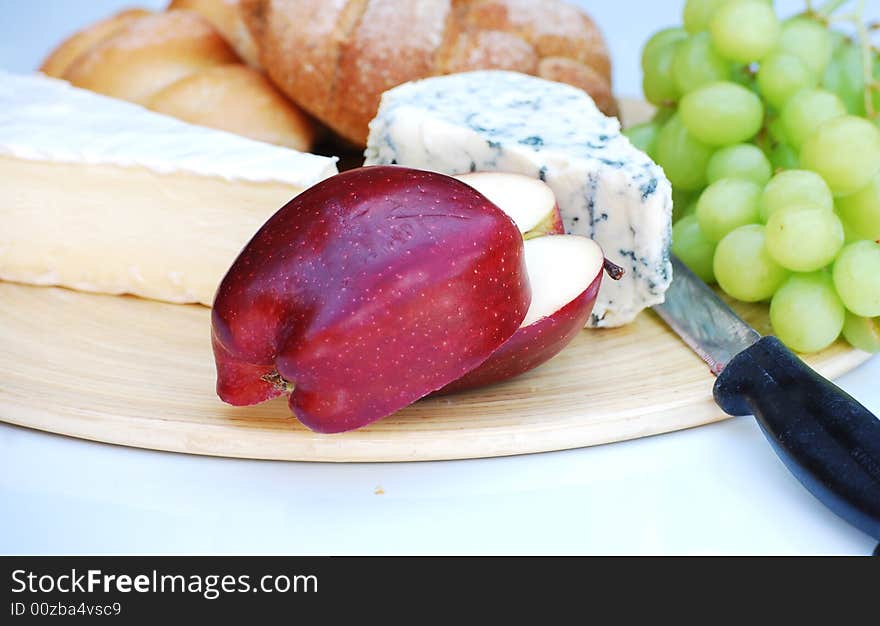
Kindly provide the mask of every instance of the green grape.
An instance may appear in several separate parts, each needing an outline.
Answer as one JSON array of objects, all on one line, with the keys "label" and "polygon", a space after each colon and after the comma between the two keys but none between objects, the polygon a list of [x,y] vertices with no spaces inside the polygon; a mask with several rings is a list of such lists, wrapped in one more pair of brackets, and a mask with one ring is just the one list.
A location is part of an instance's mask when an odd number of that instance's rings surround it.
[{"label": "green grape", "polygon": [[713,267],[713,259],[715,252],[716,244],[705,237],[701,230],[695,215],[688,215],[681,218],[673,227],[672,252],[700,278],[705,282],[710,284],[715,282]]},{"label": "green grape", "polygon": [[751,138],[760,130],[763,120],[763,106],[759,97],[744,87],[731,82],[719,82],[703,86],[687,94],[680,102],[679,113],[684,124],[697,139],[709,145],[724,146],[742,142]]},{"label": "green grape", "polygon": [[[872,92],[872,102],[875,113],[880,112],[880,52],[874,54],[872,62],[873,66],[873,74],[874,88]],[[880,116],[876,116],[873,121],[880,123]]]},{"label": "green grape", "polygon": [[800,160],[804,169],[812,170],[820,175],[836,195],[844,195],[856,192],[868,185],[880,169],[880,129],[865,119],[852,116],[846,116],[831,120],[822,125],[804,144],[800,153]]},{"label": "green grape", "polygon": [[710,31],[713,44],[721,56],[735,62],[748,63],[759,61],[771,51],[780,38],[780,25],[773,8],[762,2],[754,0],[736,0],[724,4],[715,11],[710,22]]},{"label": "green grape", "polygon": [[693,202],[695,198],[695,194],[691,191],[684,190],[680,188],[674,187],[672,191],[673,206],[678,205],[684,206]]},{"label": "green grape", "polygon": [[776,170],[785,170],[798,169],[800,165],[798,152],[786,143],[777,143],[772,147],[769,157],[772,167]]},{"label": "green grape", "polygon": [[688,35],[684,29],[677,27],[672,27],[661,30],[654,34],[646,43],[642,51],[641,62],[642,69],[645,71],[649,64],[649,60],[657,54],[661,49],[666,47],[670,44],[687,39]]},{"label": "green grape", "polygon": [[766,226],[766,244],[768,252],[779,264],[788,269],[799,272],[809,272],[818,270],[830,264],[844,245],[844,233],[842,224],[836,214],[825,207],[790,205],[782,209],[776,211],[770,216]]},{"label": "green grape", "polygon": [[770,308],[770,317],[774,332],[778,338],[790,348],[803,353],[817,352],[827,347],[835,341],[842,331],[845,318],[845,311],[827,275],[823,271],[809,274],[796,274],[787,279],[772,298]]},{"label": "green grape", "polygon": [[706,84],[730,79],[731,70],[729,63],[719,56],[713,47],[708,33],[697,33],[676,47],[674,59],[672,63],[672,75],[679,93],[686,94]]},{"label": "green grape", "polygon": [[702,230],[709,239],[717,242],[734,229],[740,226],[757,223],[759,219],[759,202],[761,195],[761,187],[752,182],[736,179],[720,179],[705,189],[698,200],[696,214]]},{"label": "green grape", "polygon": [[686,0],[683,12],[683,21],[685,29],[691,33],[696,33],[707,30],[713,15],[721,5],[730,0]]},{"label": "green grape", "polygon": [[[866,116],[865,100],[864,63],[862,47],[856,43],[846,42],[835,56],[825,76],[826,87],[836,92],[844,102],[851,115]],[[873,63],[875,80],[880,79],[880,60],[875,56]],[[873,106],[875,111],[880,109],[880,93],[876,89],[873,93]]]},{"label": "green grape", "polygon": [[791,54],[800,58],[810,71],[817,76],[822,76],[831,59],[833,50],[833,42],[828,28],[816,21],[808,18],[796,18],[786,22],[782,27],[777,46],[778,50]]},{"label": "green grape", "polygon": [[813,172],[802,170],[788,170],[776,174],[765,187],[760,202],[760,213],[761,221],[766,223],[771,215],[776,211],[789,206],[814,206],[821,207],[830,212],[834,207],[834,201],[831,191],[823,179]]},{"label": "green grape", "polygon": [[706,185],[706,168],[713,151],[712,148],[700,142],[691,135],[681,121],[680,117],[677,113],[665,124],[658,137],[655,149],[657,162],[664,170],[674,189],[678,187],[685,191],[699,190]]},{"label": "green grape", "polygon": [[632,126],[623,131],[623,133],[635,147],[650,156],[653,156],[654,149],[657,137],[659,134],[661,126],[655,122],[647,122]]},{"label": "green grape", "polygon": [[692,192],[683,190],[679,188],[673,188],[672,194],[673,206],[673,224],[686,215],[694,212],[696,207],[695,194]]},{"label": "green grape", "polygon": [[757,146],[750,144],[736,144],[721,149],[714,153],[710,159],[707,168],[707,179],[710,184],[724,178],[734,178],[748,180],[762,186],[767,184],[772,175],[771,164],[765,155]]},{"label": "green grape", "polygon": [[816,87],[819,78],[809,70],[797,56],[783,53],[773,53],[762,61],[757,76],[758,85],[761,93],[769,104],[777,109],[781,110],[790,98],[803,89]]},{"label": "green grape", "polygon": [[677,211],[673,211],[674,224],[680,219],[687,216],[694,215],[696,214],[697,201],[695,200],[688,204],[684,205],[684,208]]},{"label": "green grape", "polygon": [[[708,30],[712,17],[721,5],[731,0],[686,0],[684,7],[684,27],[691,33],[697,33],[701,31]],[[773,7],[773,0],[761,0],[760,1]]]},{"label": "green grape", "polygon": [[833,267],[833,275],[834,285],[841,299],[848,310],[857,315],[864,317],[880,317],[880,243],[865,240],[849,244],[842,250]]},{"label": "green grape", "polygon": [[825,73],[822,81],[823,87],[837,94],[850,114],[862,116],[865,114],[863,60],[861,48],[849,42],[842,45],[834,56]]},{"label": "green grape", "polygon": [[781,117],[776,116],[768,118],[767,127],[770,138],[775,142],[780,143],[784,143],[788,141],[787,137]]},{"label": "green grape", "polygon": [[755,74],[753,73],[751,64],[733,64],[730,74],[730,80],[735,83],[746,88],[755,93],[759,93]]},{"label": "green grape", "polygon": [[847,311],[843,331],[844,338],[854,347],[867,352],[876,353],[880,352],[880,317],[869,318],[857,316]]},{"label": "green grape", "polygon": [[756,302],[769,299],[786,279],[788,272],[774,261],[766,251],[764,226],[752,224],[734,229],[721,240],[716,248],[713,264],[713,269],[717,282],[727,294],[739,300],[750,302]]},{"label": "green grape", "polygon": [[843,72],[843,65],[839,54],[835,54],[832,59],[822,77],[821,83],[821,87],[836,94],[844,103],[847,109],[850,114],[857,114],[851,107],[851,101],[847,94],[847,86],[844,81]]},{"label": "green grape", "polygon": [[840,52],[846,44],[851,42],[850,38],[844,33],[838,30],[829,30],[832,46],[832,58]]},{"label": "green grape", "polygon": [[681,42],[674,41],[659,49],[646,59],[642,85],[645,98],[654,105],[661,106],[671,102],[675,102],[681,97],[673,77],[673,65],[677,49],[681,46]]},{"label": "green grape", "polygon": [[840,216],[854,238],[880,241],[880,175],[878,175],[864,188],[856,193],[841,197],[837,199],[837,208]]},{"label": "green grape", "polygon": [[676,112],[676,108],[669,106],[662,106],[657,108],[651,120],[661,126],[667,122]]},{"label": "green grape", "polygon": [[806,89],[792,96],[782,111],[780,118],[785,135],[789,143],[799,151],[807,139],[814,134],[819,127],[827,121],[847,115],[846,108],[842,101],[833,93],[820,89]]}]

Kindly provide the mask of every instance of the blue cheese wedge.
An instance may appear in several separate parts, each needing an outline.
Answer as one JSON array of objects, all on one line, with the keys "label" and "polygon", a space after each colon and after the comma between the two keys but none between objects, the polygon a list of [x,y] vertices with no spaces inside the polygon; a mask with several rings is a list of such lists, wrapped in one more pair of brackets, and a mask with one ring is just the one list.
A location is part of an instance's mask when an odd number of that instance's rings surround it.
[{"label": "blue cheese wedge", "polygon": [[628,324],[641,310],[661,302],[673,276],[669,257],[672,206],[671,187],[661,168],[622,136],[618,119],[605,117],[586,93],[574,87],[513,72],[483,71],[438,77],[407,83],[384,93],[376,119],[371,122],[365,164],[396,164],[454,175],[474,171],[504,171],[534,176],[546,182],[555,192],[567,232],[591,237],[601,245],[607,258],[627,271],[620,281],[604,280],[588,326],[611,327]]}]

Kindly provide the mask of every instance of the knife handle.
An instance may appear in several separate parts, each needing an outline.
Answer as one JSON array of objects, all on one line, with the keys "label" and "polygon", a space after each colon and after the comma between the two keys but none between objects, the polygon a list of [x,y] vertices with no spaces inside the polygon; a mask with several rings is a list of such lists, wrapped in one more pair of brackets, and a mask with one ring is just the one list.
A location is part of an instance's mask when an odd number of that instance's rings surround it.
[{"label": "knife handle", "polygon": [[715,400],[725,413],[736,416],[753,414],[773,448],[789,469],[811,493],[838,515],[874,538],[880,540],[880,420],[853,398],[810,368],[773,336],[766,336],[734,357],[718,377],[713,390]]}]

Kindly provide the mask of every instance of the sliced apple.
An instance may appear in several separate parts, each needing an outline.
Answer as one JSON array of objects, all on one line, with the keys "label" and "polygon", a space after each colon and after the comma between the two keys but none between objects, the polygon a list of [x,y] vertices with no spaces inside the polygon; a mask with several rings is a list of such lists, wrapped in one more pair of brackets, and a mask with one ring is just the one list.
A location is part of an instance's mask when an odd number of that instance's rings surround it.
[{"label": "sliced apple", "polygon": [[526,239],[551,234],[564,234],[564,226],[555,196],[551,188],[543,181],[523,175],[501,172],[474,172],[454,177],[474,188],[502,210],[512,219]]},{"label": "sliced apple", "polygon": [[519,329],[482,364],[442,389],[439,393],[454,392],[499,382],[530,370],[542,364],[560,352],[583,328],[592,310],[601,282],[605,260],[601,248],[591,239],[575,235],[558,235],[527,239],[524,246],[526,266],[532,290],[531,304]]},{"label": "sliced apple", "polygon": [[250,405],[285,393],[295,417],[312,430],[329,433],[356,429],[392,413],[456,379],[481,364],[518,331],[531,303],[522,237],[510,219],[483,195],[446,175],[392,166],[378,166],[351,170],[321,182],[295,197],[266,222],[237,258],[218,288],[212,313],[212,335],[217,373],[217,394],[232,405]]}]

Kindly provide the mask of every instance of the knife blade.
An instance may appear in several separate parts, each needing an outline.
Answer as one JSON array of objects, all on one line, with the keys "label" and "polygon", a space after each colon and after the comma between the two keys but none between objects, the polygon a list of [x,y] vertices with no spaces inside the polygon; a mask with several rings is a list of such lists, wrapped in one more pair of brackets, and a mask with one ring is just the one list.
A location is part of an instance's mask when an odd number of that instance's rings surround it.
[{"label": "knife blade", "polygon": [[849,395],[810,368],[773,336],[762,336],[745,322],[677,258],[672,256],[673,278],[664,302],[652,308],[682,340],[708,364],[710,371],[718,377],[713,388],[713,397],[723,411],[731,416],[753,415],[773,448],[788,468],[810,492],[838,515],[875,539],[880,540],[880,420]]},{"label": "knife blade", "polygon": [[717,376],[734,356],[757,342],[762,336],[747,324],[725,303],[719,298],[713,290],[676,257],[671,257],[674,279],[666,293],[665,302],[652,307],[680,338],[710,366],[710,371]]}]

